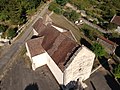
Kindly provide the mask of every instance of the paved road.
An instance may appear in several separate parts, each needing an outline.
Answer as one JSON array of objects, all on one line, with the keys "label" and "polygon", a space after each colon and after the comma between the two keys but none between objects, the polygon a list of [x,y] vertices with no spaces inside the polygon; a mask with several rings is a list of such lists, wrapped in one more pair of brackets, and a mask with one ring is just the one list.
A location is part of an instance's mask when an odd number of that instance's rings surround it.
[{"label": "paved road", "polygon": [[112,33],[110,31],[106,31],[97,25],[94,24],[88,21],[83,18],[81,18],[79,19],[84,21],[83,22],[90,26],[94,28],[102,33]]},{"label": "paved road", "polygon": [[58,83],[57,82],[54,77],[50,71],[47,66],[43,66],[39,68],[34,71],[27,66],[28,64],[26,66],[26,61],[22,58],[18,58],[14,63],[11,68],[5,76],[1,81],[0,88],[0,90],[60,90],[59,87]]},{"label": "paved road", "polygon": [[[4,68],[11,59],[12,58],[14,58],[16,54],[16,53],[20,48],[21,46],[25,44],[26,41],[32,37],[32,33],[31,35],[32,30],[32,26],[35,22],[36,21],[37,21],[39,17],[45,14],[48,8],[49,4],[49,3],[46,4],[41,7],[41,11],[40,9],[35,16],[29,21],[25,24],[24,32],[20,38],[19,36],[19,39],[12,43],[12,44],[8,50],[7,48],[7,52],[3,55],[2,56],[1,58],[0,56],[0,71],[1,71],[2,68],[3,70],[3,66]],[[0,73],[1,76],[2,72],[0,72]]]}]

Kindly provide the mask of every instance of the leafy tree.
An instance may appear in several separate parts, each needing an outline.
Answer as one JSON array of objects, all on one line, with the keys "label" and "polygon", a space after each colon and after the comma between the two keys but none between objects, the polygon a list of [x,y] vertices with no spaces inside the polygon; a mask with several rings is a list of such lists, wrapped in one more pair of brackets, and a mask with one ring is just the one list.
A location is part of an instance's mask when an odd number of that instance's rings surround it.
[{"label": "leafy tree", "polygon": [[92,50],[95,54],[97,58],[99,57],[100,58],[106,54],[106,53],[103,47],[98,43],[94,43],[91,49],[92,49]]},{"label": "leafy tree", "polygon": [[119,79],[120,77],[120,64],[116,65],[116,66],[113,71],[115,77]]},{"label": "leafy tree", "polygon": [[89,0],[69,0],[69,2],[75,5],[78,9],[83,10],[86,8],[89,8],[91,6],[90,2],[92,1]]},{"label": "leafy tree", "polygon": [[54,11],[55,13],[60,14],[62,13],[62,7],[55,2],[52,2],[49,7],[48,9],[51,11]]},{"label": "leafy tree", "polygon": [[26,22],[27,18],[26,17],[27,14],[25,13],[29,10],[36,9],[39,5],[41,2],[41,0],[0,0],[0,12],[1,10],[0,15],[0,20],[3,21],[9,20],[11,23],[15,24],[19,25],[17,24],[22,24]]},{"label": "leafy tree", "polygon": [[8,27],[9,26],[0,25],[0,32],[5,32]]},{"label": "leafy tree", "polygon": [[77,14],[76,11],[72,10],[72,13],[71,11],[69,17],[71,21],[75,21],[78,20],[79,16],[78,12]]},{"label": "leafy tree", "polygon": [[71,11],[66,11],[62,14],[69,19],[71,21],[75,22],[77,19],[78,21],[78,19],[80,15],[77,13],[75,13],[77,12],[73,10]]},{"label": "leafy tree", "polygon": [[6,35],[8,39],[12,39],[17,35],[16,31],[17,33],[17,28],[12,29],[14,28],[10,28],[6,31]]},{"label": "leafy tree", "polygon": [[62,6],[64,6],[67,2],[69,0],[56,0],[56,4],[57,3]]}]

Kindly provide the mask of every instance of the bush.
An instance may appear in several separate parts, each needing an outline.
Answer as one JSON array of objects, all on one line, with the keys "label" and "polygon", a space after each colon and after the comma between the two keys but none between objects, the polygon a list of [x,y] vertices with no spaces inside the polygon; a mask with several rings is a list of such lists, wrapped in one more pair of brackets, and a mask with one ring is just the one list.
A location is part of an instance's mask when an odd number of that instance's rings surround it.
[{"label": "bush", "polygon": [[53,11],[57,14],[61,14],[62,12],[62,7],[56,3],[54,2],[52,2],[49,7],[48,9],[51,11]]},{"label": "bush", "polygon": [[120,64],[116,65],[116,66],[113,71],[115,78],[119,79],[120,77]]},{"label": "bush", "polygon": [[12,29],[14,28],[9,28],[6,32],[6,37],[9,39],[13,39],[17,34],[17,28]]},{"label": "bush", "polygon": [[56,0],[56,3],[62,6],[63,6],[69,1],[67,0]]},{"label": "bush", "polygon": [[69,12],[67,11],[66,11],[62,14],[71,21],[74,22],[79,19],[80,15],[77,13],[75,13],[77,12],[73,10]]},{"label": "bush", "polygon": [[92,50],[95,54],[97,58],[99,57],[100,58],[106,54],[105,50],[104,50],[103,46],[98,43],[94,43],[92,47],[91,48]]},{"label": "bush", "polygon": [[0,25],[0,33],[3,32],[5,32],[7,30],[8,26]]},{"label": "bush", "polygon": [[86,25],[88,24],[83,24],[83,27],[82,25],[81,29],[84,33],[85,36],[89,38],[89,39],[93,41],[97,40],[97,36],[100,35],[98,34],[103,35],[95,29],[90,26]]}]

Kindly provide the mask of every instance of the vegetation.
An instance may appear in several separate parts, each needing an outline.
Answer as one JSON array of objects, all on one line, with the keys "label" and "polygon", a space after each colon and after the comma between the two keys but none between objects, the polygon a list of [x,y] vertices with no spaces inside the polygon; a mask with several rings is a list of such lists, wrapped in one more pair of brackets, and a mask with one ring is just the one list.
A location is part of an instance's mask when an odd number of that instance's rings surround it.
[{"label": "vegetation", "polygon": [[68,1],[79,9],[82,10],[89,7],[90,6],[90,2],[93,0],[70,0]]},{"label": "vegetation", "polygon": [[120,77],[120,64],[116,65],[116,66],[113,71],[115,78],[119,79]]},{"label": "vegetation", "polygon": [[92,46],[91,50],[92,48],[92,50],[95,54],[97,58],[100,58],[106,54],[105,50],[104,50],[103,46],[98,43],[94,43]]},{"label": "vegetation", "polygon": [[6,37],[9,39],[13,39],[17,34],[17,28],[9,28],[6,32]]},{"label": "vegetation", "polygon": [[49,10],[52,11],[53,11],[57,14],[62,14],[62,7],[58,4],[54,2],[52,2],[49,7]]},{"label": "vegetation", "polygon": [[78,12],[77,14],[76,11],[72,10],[68,10],[70,11],[63,9],[63,4],[64,6],[67,2],[67,0],[56,0],[56,2],[52,2],[49,7],[49,10],[55,12],[57,14],[62,14],[66,17],[71,21],[76,22],[74,21],[78,20],[79,16]]},{"label": "vegetation", "polygon": [[1,25],[0,26],[0,33],[2,33],[6,31],[8,27],[9,26]]},{"label": "vegetation", "polygon": [[63,6],[69,1],[67,0],[56,0],[56,3],[62,6]]},{"label": "vegetation", "polygon": [[35,11],[38,6],[43,2],[41,1],[45,2],[48,0],[0,0],[0,22],[3,24],[0,24],[0,34],[2,31],[2,33],[1,37],[4,38],[6,38],[11,39],[17,35],[17,28],[11,28],[13,27],[17,27],[17,25],[19,25],[23,24],[27,21],[27,17],[29,16],[31,11]]},{"label": "vegetation", "polygon": [[30,1],[26,0],[0,0],[0,21],[6,21],[6,20],[13,24],[18,25],[22,24],[26,22],[27,18],[26,15],[27,17],[27,12],[33,9],[36,9],[39,5],[41,2],[41,0],[28,0]]},{"label": "vegetation", "polygon": [[90,40],[95,41],[96,40],[98,35],[103,35],[103,34],[90,26],[86,24],[83,24],[80,29],[81,30],[83,31],[84,35],[90,39]]},{"label": "vegetation", "polygon": [[[64,13],[64,17],[65,15],[69,20],[70,18],[70,14],[69,16],[70,12],[67,9],[67,12],[63,6],[68,2],[75,6],[80,10],[85,10],[87,14],[87,18],[88,20],[93,19],[93,23],[97,24],[103,28],[107,30],[112,30],[116,28],[116,25],[111,23],[110,22],[110,21],[115,14],[119,14],[120,16],[120,1],[118,0],[113,1],[115,0],[55,0],[54,4],[52,4],[49,6],[51,7],[53,5],[54,8],[51,9],[50,7],[50,9],[51,11],[55,11],[54,12],[59,14],[60,13],[61,15],[62,11]],[[66,11],[64,12],[62,10],[62,9]],[[73,14],[73,18],[74,16],[76,14]]]},{"label": "vegetation", "polygon": [[75,13],[77,12],[73,10],[71,11],[67,12],[69,11],[64,11],[63,15],[69,19],[71,21],[75,22],[77,19],[78,21],[78,19],[80,15],[77,13]]},{"label": "vegetation", "polygon": [[110,21],[115,14],[119,14],[120,10],[120,0],[69,0],[69,2],[75,6],[80,10],[85,10],[88,16],[89,17],[87,17],[89,21],[89,18],[96,19],[98,20],[100,26],[105,29],[111,29],[115,28],[115,25],[111,24]]}]

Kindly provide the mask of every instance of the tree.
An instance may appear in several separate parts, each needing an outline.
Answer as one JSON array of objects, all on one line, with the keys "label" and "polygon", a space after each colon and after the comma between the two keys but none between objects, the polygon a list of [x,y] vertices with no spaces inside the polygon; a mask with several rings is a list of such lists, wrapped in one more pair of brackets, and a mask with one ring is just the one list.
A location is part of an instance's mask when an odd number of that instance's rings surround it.
[{"label": "tree", "polygon": [[0,25],[0,33],[3,32],[5,32],[7,30],[8,26]]},{"label": "tree", "polygon": [[100,58],[106,54],[105,50],[104,50],[103,46],[102,46],[98,43],[94,43],[92,47],[92,50],[95,54],[97,58],[99,57]]},{"label": "tree", "polygon": [[80,15],[77,13],[75,13],[77,12],[73,10],[71,11],[64,11],[63,15],[69,19],[71,21],[75,22],[77,19],[78,21],[78,19]]},{"label": "tree", "polygon": [[116,65],[116,66],[113,71],[115,78],[119,79],[120,77],[120,64]]},{"label": "tree", "polygon": [[78,12],[77,14],[76,11],[72,10],[72,11],[69,16],[70,20],[76,22],[74,21],[78,20],[79,16]]},{"label": "tree", "polygon": [[4,21],[9,20],[10,22],[11,23],[16,25],[20,24],[24,24],[25,23],[27,18],[26,17],[27,14],[25,13],[28,11],[35,9],[40,5],[41,1],[42,0],[0,0],[0,20]]},{"label": "tree", "polygon": [[12,39],[17,35],[16,31],[17,33],[17,28],[12,29],[14,28],[10,28],[6,31],[6,35],[8,39]]},{"label": "tree", "polygon": [[67,2],[69,0],[56,0],[56,4],[57,3],[62,6],[64,6]]},{"label": "tree", "polygon": [[61,14],[62,12],[62,8],[61,10],[62,7],[55,2],[52,2],[49,7],[48,9],[51,11],[53,11],[58,14]]}]

